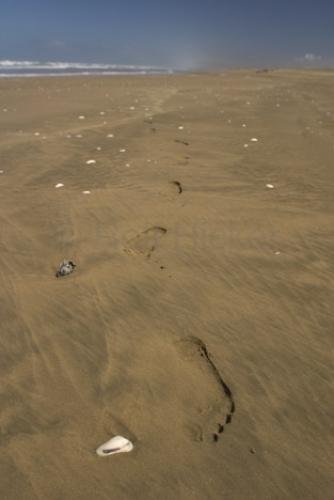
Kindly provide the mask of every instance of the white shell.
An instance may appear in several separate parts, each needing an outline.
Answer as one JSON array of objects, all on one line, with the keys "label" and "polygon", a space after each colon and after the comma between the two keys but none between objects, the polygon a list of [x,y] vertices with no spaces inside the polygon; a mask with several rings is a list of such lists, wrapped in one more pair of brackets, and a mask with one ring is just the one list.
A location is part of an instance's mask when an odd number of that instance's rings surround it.
[{"label": "white shell", "polygon": [[266,187],[270,189],[273,189],[274,187],[274,185],[272,184],[266,184]]},{"label": "white shell", "polygon": [[129,452],[133,450],[133,444],[127,439],[121,436],[116,436],[114,437],[97,448],[96,453],[100,456],[105,457],[114,454],[124,452]]},{"label": "white shell", "polygon": [[92,159],[91,160],[87,160],[86,163],[86,164],[90,165],[88,164],[95,164],[96,162],[96,160]]},{"label": "white shell", "polygon": [[57,183],[55,186],[55,188],[59,188],[64,187],[64,184],[62,183]]},{"label": "white shell", "polygon": [[258,142],[258,139],[254,137],[249,140],[252,142]]}]

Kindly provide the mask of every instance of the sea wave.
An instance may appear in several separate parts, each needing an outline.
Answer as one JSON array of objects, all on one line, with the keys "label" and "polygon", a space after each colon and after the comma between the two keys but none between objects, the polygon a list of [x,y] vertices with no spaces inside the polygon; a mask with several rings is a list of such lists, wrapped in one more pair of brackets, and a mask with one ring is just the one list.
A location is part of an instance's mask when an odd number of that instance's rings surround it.
[{"label": "sea wave", "polygon": [[97,63],[67,62],[49,62],[31,61],[25,60],[21,61],[15,60],[0,60],[0,76],[41,76],[45,75],[50,76],[56,75],[61,76],[82,74],[80,75],[101,74],[106,75],[129,74],[156,74],[173,73],[173,70],[169,68],[144,65],[125,65],[119,64]]}]

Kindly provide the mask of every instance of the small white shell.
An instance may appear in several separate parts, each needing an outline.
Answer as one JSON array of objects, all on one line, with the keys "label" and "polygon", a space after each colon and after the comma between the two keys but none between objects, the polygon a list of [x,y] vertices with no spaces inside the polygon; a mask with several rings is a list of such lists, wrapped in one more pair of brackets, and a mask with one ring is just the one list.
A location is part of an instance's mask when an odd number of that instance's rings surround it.
[{"label": "small white shell", "polygon": [[254,137],[249,140],[252,142],[258,142],[258,139]]},{"label": "small white shell", "polygon": [[96,160],[92,159],[89,160],[88,161],[87,159],[86,164],[90,165],[91,164],[95,164],[96,162]]},{"label": "small white shell", "polygon": [[96,453],[100,456],[105,457],[114,454],[124,452],[128,452],[132,451],[134,447],[132,443],[127,439],[121,436],[116,436],[114,437],[97,448]]},{"label": "small white shell", "polygon": [[57,183],[55,186],[55,188],[59,188],[64,187],[64,184],[62,183]]},{"label": "small white shell", "polygon": [[273,189],[274,187],[274,185],[272,184],[266,184],[266,187],[270,189]]}]

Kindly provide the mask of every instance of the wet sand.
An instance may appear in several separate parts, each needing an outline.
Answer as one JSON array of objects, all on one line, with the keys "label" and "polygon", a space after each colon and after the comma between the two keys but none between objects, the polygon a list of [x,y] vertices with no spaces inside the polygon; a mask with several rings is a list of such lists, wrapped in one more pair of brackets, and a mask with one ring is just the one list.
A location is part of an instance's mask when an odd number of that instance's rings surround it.
[{"label": "wet sand", "polygon": [[[1,321],[0,350],[1,393],[0,418],[0,497],[6,499],[97,500],[160,499],[331,499],[333,490],[333,416],[332,377],[333,287],[334,73],[279,71],[263,73],[241,71],[224,74],[144,77],[15,79],[0,81],[0,204],[1,234],[0,299]],[[94,450],[117,433],[132,440],[134,451],[101,459]],[[57,267],[64,258],[78,264],[73,275],[55,279]]]}]

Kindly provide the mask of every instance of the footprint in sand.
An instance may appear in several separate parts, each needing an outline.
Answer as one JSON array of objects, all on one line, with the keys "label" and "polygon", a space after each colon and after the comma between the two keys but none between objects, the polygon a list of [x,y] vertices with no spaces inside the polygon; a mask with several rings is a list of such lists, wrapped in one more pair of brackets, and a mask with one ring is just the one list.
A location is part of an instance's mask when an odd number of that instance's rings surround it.
[{"label": "footprint in sand", "polygon": [[131,255],[136,254],[140,254],[144,255],[149,258],[158,245],[160,239],[167,233],[167,229],[163,227],[157,226],[153,226],[144,231],[133,238],[129,239],[125,248],[124,247],[125,252]]},{"label": "footprint in sand", "polygon": [[[199,389],[208,396],[208,401],[213,401],[208,405],[203,405],[198,416],[198,422],[190,424],[187,429],[194,440],[201,441],[206,437],[213,442],[217,442],[220,434],[224,432],[225,426],[232,422],[232,417],[235,411],[235,405],[233,395],[230,389],[223,379],[221,374],[212,360],[207,348],[203,341],[196,337],[189,337],[178,342],[177,345],[181,356],[184,361],[193,364],[195,371],[195,366],[202,371],[202,375],[197,377]],[[207,379],[209,377],[212,383],[208,384]]]},{"label": "footprint in sand", "polygon": [[170,184],[171,184],[177,188],[179,194],[181,194],[183,192],[183,188],[180,182],[175,180],[173,181],[171,181]]},{"label": "footprint in sand", "polygon": [[170,200],[168,201],[174,202],[179,195],[183,193],[184,189],[183,190],[183,186],[180,181],[176,180],[171,180],[161,185],[156,193],[159,197],[165,197],[163,198]]},{"label": "footprint in sand", "polygon": [[[175,446],[189,446],[189,441],[200,445],[206,443],[215,446],[233,417],[235,406],[232,392],[226,383],[203,342],[197,337],[171,338],[160,334],[147,334],[143,331],[139,338],[135,335],[131,337],[132,347],[123,345],[118,352],[111,351],[109,361],[101,375],[101,392],[100,397],[103,403],[98,420],[99,424],[97,442],[102,442],[105,436],[122,435],[138,444],[138,448],[154,446],[158,452],[175,457]],[[135,362],[125,366],[123,361],[135,348]]]}]

